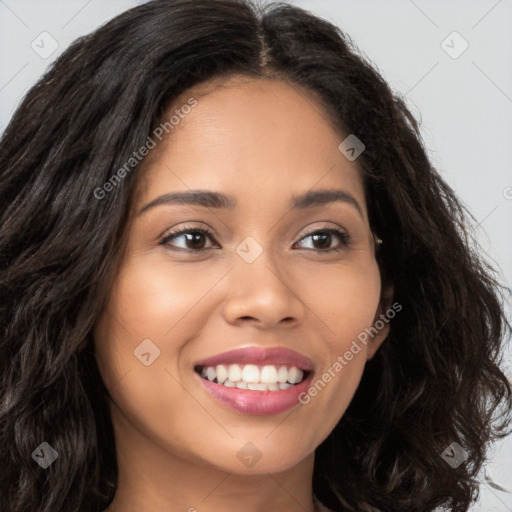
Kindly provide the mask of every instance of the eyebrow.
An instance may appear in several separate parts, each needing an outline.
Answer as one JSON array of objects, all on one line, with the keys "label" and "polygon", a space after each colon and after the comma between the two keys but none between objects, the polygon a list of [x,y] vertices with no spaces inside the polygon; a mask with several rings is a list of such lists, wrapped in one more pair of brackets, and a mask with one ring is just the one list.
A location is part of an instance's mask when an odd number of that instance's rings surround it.
[{"label": "eyebrow", "polygon": [[[237,202],[235,197],[212,191],[193,190],[186,192],[174,192],[161,195],[157,197],[142,207],[137,214],[138,216],[155,207],[162,205],[186,205],[199,206],[208,208],[225,209],[233,210],[236,206]],[[361,217],[364,217],[362,209],[358,202],[349,192],[338,189],[324,189],[326,190],[309,191],[303,195],[292,197],[290,206],[294,210],[300,209],[301,210],[339,202],[351,205],[357,210]]]}]

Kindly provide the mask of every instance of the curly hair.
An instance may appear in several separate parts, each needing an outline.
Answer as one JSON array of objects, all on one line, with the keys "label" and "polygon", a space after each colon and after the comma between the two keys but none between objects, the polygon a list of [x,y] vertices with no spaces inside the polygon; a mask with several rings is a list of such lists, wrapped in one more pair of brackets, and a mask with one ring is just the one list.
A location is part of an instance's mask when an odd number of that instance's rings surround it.
[{"label": "curly hair", "polygon": [[[320,501],[335,511],[430,511],[438,507],[465,512],[478,495],[477,473],[486,459],[488,443],[509,434],[512,388],[501,369],[503,343],[511,330],[504,313],[503,294],[494,270],[482,258],[470,227],[471,217],[429,161],[416,121],[404,103],[338,27],[301,9],[281,2],[262,6],[248,0],[155,0],[121,14],[91,34],[77,39],[53,64],[22,101],[2,136],[0,162],[0,445],[0,510],[11,512],[72,512],[105,510],[116,493],[117,469],[114,435],[108,407],[108,393],[100,377],[94,356],[92,328],[105,305],[122,250],[138,172],[131,172],[101,201],[94,194],[147,138],[173,100],[192,86],[216,77],[241,75],[279,79],[314,92],[333,124],[346,134],[355,134],[367,147],[356,162],[364,179],[371,228],[384,240],[377,257],[384,285],[393,286],[394,298],[404,308],[391,322],[390,336],[367,366],[350,406],[330,435],[316,450],[312,490]],[[58,461],[43,471],[30,456],[44,440],[58,452]],[[468,459],[454,469],[439,455],[454,441],[464,448]]]}]

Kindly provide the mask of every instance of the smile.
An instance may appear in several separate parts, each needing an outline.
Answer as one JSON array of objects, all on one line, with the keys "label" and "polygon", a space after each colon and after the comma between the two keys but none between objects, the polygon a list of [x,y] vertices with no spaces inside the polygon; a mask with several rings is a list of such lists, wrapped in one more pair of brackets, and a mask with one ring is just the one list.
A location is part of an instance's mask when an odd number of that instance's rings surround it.
[{"label": "smile", "polygon": [[195,365],[194,370],[204,388],[212,398],[221,404],[237,411],[250,414],[277,414],[291,408],[299,403],[298,396],[308,388],[313,372],[313,365],[309,359],[294,351],[283,348],[264,349],[260,347],[251,347],[244,349],[239,349],[209,358]]},{"label": "smile", "polygon": [[240,365],[242,364],[232,364],[230,365],[221,365],[205,367],[197,366],[194,370],[203,377],[211,382],[217,383],[227,387],[236,387],[240,389],[247,389],[257,391],[277,391],[286,389],[303,381],[305,373],[295,366],[288,367],[283,365],[271,365],[259,366],[252,364]]}]

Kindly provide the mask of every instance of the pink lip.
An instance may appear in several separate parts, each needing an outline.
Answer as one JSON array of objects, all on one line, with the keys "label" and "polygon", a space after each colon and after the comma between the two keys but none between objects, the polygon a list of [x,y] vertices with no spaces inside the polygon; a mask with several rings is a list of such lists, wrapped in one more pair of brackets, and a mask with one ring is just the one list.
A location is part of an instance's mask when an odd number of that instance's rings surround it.
[{"label": "pink lip", "polygon": [[267,348],[261,347],[248,347],[230,351],[216,355],[196,363],[196,366],[210,367],[214,367],[220,364],[251,364],[262,365],[269,364],[295,366],[302,370],[311,371],[314,369],[312,361],[305,356],[293,350],[282,347]]},{"label": "pink lip", "polygon": [[275,391],[255,391],[243,389],[239,389],[235,387],[229,387],[206,380],[197,374],[195,376],[214,399],[223,405],[242,413],[257,415],[267,415],[278,414],[287,410],[293,407],[299,403],[299,396],[309,388],[312,378],[312,373],[300,383],[283,390]]},{"label": "pink lip", "polygon": [[195,366],[208,367],[214,367],[220,364],[254,364],[261,366],[266,364],[294,366],[309,373],[303,381],[284,390],[274,391],[256,391],[229,387],[206,380],[196,373],[195,376],[210,395],[221,404],[242,413],[258,415],[269,415],[281,413],[295,406],[299,401],[299,396],[309,388],[312,378],[314,366],[311,360],[298,352],[282,347],[267,348],[261,347],[248,347],[230,351],[216,355],[198,362]]}]

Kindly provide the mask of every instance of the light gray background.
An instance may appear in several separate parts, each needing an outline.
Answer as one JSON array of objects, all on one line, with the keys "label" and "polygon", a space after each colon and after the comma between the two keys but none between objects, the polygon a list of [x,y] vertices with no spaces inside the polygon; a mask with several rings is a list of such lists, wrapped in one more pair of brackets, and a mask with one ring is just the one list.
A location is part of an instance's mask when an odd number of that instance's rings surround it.
[{"label": "light gray background", "polygon": [[[433,162],[476,218],[478,238],[488,256],[501,271],[503,280],[509,287],[512,282],[512,89],[512,0],[453,0],[449,1],[403,0],[294,0],[289,3],[305,8],[332,21],[350,35],[364,54],[375,64],[393,89],[405,94],[409,105],[416,117],[422,119],[422,133]],[[91,31],[120,12],[143,2],[134,0],[0,0],[0,133],[5,128],[18,103],[47,67],[75,38]],[[494,456],[485,469],[496,483],[512,492],[512,439],[510,438],[493,448]],[[512,510],[512,495],[483,484],[480,502],[473,507],[472,511],[507,512]],[[48,32],[59,46],[52,54],[43,59],[31,46],[32,42],[40,48],[39,52],[50,51],[52,42],[41,32]],[[507,353],[508,375],[512,378],[512,357]],[[469,48],[458,56],[467,43]]]}]

